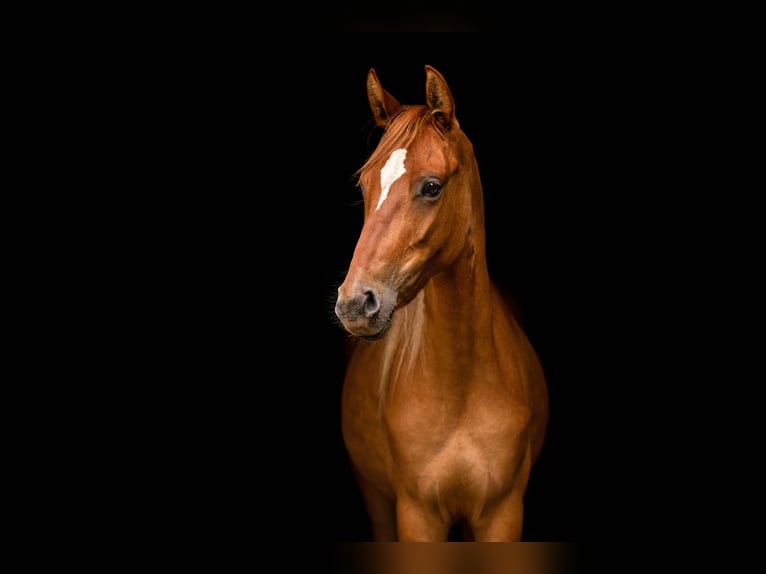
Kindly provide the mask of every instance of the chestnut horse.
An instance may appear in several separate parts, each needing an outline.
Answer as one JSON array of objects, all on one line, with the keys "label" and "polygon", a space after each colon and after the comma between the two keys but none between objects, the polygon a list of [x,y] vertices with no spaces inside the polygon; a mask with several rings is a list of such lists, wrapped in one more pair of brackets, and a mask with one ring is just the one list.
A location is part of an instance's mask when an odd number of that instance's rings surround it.
[{"label": "chestnut horse", "polygon": [[338,289],[335,311],[351,342],[342,393],[342,435],[367,510],[373,541],[448,541],[453,527],[461,529],[467,541],[520,541],[522,532],[523,500],[532,467],[542,449],[548,418],[548,394],[542,366],[509,303],[489,274],[486,256],[483,189],[472,145],[458,124],[452,92],[441,73],[425,65],[426,105],[402,105],[383,88],[373,67],[367,75],[367,96],[376,125],[384,128],[379,144],[356,174],[364,201],[364,223],[345,278]]}]

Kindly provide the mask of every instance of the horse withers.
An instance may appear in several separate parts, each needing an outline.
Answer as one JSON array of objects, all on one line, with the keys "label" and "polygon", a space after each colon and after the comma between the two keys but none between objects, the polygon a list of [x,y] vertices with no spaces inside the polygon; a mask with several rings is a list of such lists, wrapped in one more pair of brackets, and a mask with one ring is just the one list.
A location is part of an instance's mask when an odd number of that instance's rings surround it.
[{"label": "horse withers", "polygon": [[364,221],[346,276],[338,289],[335,313],[349,335],[350,346],[342,392],[342,435],[369,517],[373,541],[448,541],[452,527],[461,527],[468,541],[520,541],[522,535],[524,498],[533,465],[543,445],[548,420],[548,393],[542,365],[504,294],[490,276],[486,257],[483,190],[473,146],[460,127],[451,90],[440,72],[426,65],[426,105],[403,105],[383,88],[373,67],[367,75],[367,93],[375,124],[385,129],[377,146],[355,175],[364,200]]}]

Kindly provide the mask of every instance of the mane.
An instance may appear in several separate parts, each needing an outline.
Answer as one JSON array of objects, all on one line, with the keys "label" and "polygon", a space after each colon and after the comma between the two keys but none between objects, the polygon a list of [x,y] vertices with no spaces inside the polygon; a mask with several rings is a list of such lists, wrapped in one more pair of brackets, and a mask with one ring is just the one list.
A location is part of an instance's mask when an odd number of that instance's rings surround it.
[{"label": "mane", "polygon": [[417,134],[427,127],[435,129],[440,136],[445,137],[443,132],[430,109],[422,104],[415,106],[404,106],[389,122],[377,147],[361,167],[353,174],[357,181],[364,172],[382,156],[388,156],[394,149],[406,147],[414,140]]},{"label": "mane", "polygon": [[[385,341],[385,345],[382,357],[380,385],[378,389],[378,404],[379,412],[382,413],[394,388],[392,381],[398,380],[400,372],[404,370],[411,370],[421,350],[425,323],[425,303],[424,294],[422,289],[412,302],[398,311],[390,332]],[[397,346],[396,339],[403,339],[403,344]]]}]

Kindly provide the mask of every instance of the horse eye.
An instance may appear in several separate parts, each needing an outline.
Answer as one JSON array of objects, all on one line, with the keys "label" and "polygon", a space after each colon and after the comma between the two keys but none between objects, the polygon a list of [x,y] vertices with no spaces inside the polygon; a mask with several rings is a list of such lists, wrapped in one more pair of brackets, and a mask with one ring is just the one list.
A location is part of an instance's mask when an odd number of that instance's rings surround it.
[{"label": "horse eye", "polygon": [[434,198],[438,196],[441,192],[442,186],[438,183],[432,181],[428,181],[424,186],[422,190],[422,195],[429,198]]}]

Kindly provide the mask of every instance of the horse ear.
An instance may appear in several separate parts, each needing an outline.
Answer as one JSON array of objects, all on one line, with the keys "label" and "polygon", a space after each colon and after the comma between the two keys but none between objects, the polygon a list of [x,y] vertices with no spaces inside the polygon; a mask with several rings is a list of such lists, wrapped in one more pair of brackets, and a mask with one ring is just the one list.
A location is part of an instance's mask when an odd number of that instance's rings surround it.
[{"label": "horse ear", "polygon": [[426,101],[428,106],[444,128],[448,130],[452,128],[460,127],[455,114],[455,105],[453,97],[445,79],[433,66],[425,65],[426,77]]},{"label": "horse ear", "polygon": [[367,88],[368,99],[374,118],[376,125],[380,126],[385,128],[391,119],[402,107],[400,103],[383,88],[373,67],[368,71]]}]

